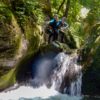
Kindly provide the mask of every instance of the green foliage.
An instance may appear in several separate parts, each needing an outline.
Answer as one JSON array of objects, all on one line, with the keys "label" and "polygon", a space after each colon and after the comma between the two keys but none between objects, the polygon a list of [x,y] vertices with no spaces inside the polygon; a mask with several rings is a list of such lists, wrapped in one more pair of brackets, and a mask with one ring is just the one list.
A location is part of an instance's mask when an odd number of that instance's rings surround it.
[{"label": "green foliage", "polygon": [[68,17],[68,21],[70,24],[74,22],[79,21],[80,13],[80,9],[81,11],[82,6],[79,2],[78,0],[71,0],[71,3],[69,12]]},{"label": "green foliage", "polygon": [[9,22],[10,22],[12,17],[12,13],[9,9],[7,5],[6,5],[2,2],[0,2],[0,21]]},{"label": "green foliage", "polygon": [[94,24],[95,21],[100,21],[100,1],[98,0],[87,0],[89,1],[85,0],[80,0],[81,4],[89,9],[90,9],[90,11],[86,19],[87,19],[87,20],[90,25]]},{"label": "green foliage", "polygon": [[80,0],[80,3],[84,6],[90,8],[92,8],[99,7],[100,3],[100,1],[98,0]]},{"label": "green foliage", "polygon": [[[91,32],[88,38],[86,43],[85,43],[84,47],[88,52],[89,54],[92,48],[93,50],[94,48],[95,42],[98,37],[99,37],[100,33],[100,27],[99,29],[100,24],[99,23],[95,25],[91,30]],[[98,48],[99,44],[99,42],[97,46]],[[96,49],[95,47],[95,49],[94,52]],[[86,52],[86,51],[85,50],[85,52]],[[92,50],[92,52],[93,52],[93,51]]]}]

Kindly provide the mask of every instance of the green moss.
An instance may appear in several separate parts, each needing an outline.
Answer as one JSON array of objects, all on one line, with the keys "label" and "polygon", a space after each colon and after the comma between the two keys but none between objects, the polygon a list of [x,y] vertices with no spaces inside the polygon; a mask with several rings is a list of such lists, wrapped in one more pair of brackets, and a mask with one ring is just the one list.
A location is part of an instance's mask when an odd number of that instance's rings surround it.
[{"label": "green moss", "polygon": [[61,43],[57,41],[56,43],[61,50],[62,48],[62,51],[66,52],[70,52],[70,53],[75,49],[70,49],[68,45],[64,43]]},{"label": "green moss", "polygon": [[12,13],[8,6],[2,2],[0,2],[0,21],[4,20],[2,21],[10,23],[9,22],[11,21],[12,17]]},{"label": "green moss", "polygon": [[0,45],[1,47],[0,52],[2,52],[2,55],[1,53],[0,58],[9,58],[14,57],[19,48],[19,46],[21,38],[21,32],[18,24],[17,23],[17,22],[13,14],[12,15],[10,19],[10,22],[5,21],[7,22],[3,21],[5,20],[1,20],[2,22],[1,21],[0,34],[0,38],[1,36],[0,41]]},{"label": "green moss", "polygon": [[39,50],[39,53],[46,54],[44,53],[50,52],[54,52],[59,53],[57,52],[62,52],[62,51],[67,53],[71,53],[76,50],[72,49],[71,49],[68,47],[69,46],[64,43],[61,43],[57,41],[54,42],[50,43],[52,44],[49,44],[45,45],[47,44],[41,45],[41,46]]},{"label": "green moss", "polygon": [[0,78],[0,90],[2,90],[12,85],[16,82],[15,75],[15,69],[10,70],[7,74],[6,74],[1,77]]},{"label": "green moss", "polygon": [[29,44],[28,48],[30,52],[37,51],[37,50],[43,42],[43,34],[41,34],[41,31],[38,26],[35,25],[28,22],[28,23],[25,27],[25,33],[26,37],[29,42]]},{"label": "green moss", "polygon": [[66,31],[68,32],[62,33],[64,34],[65,44],[66,44],[70,47],[68,48],[75,49],[77,48],[77,44],[76,43],[75,38],[70,30]]}]

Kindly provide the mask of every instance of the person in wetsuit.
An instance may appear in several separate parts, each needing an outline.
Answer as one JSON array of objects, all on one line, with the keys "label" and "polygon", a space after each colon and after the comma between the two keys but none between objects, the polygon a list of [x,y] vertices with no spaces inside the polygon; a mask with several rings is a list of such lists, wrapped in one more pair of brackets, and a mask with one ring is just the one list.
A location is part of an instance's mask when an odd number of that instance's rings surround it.
[{"label": "person in wetsuit", "polygon": [[49,30],[48,28],[49,36],[48,42],[49,44],[52,38],[52,42],[53,41],[57,40],[58,36],[58,28],[57,30],[58,17],[57,15],[54,15],[54,18],[50,20],[49,25]]},{"label": "person in wetsuit", "polygon": [[57,22],[57,27],[61,34],[61,42],[64,42],[64,30],[68,28],[68,24],[64,21],[66,21],[66,17],[62,17],[62,19]]}]

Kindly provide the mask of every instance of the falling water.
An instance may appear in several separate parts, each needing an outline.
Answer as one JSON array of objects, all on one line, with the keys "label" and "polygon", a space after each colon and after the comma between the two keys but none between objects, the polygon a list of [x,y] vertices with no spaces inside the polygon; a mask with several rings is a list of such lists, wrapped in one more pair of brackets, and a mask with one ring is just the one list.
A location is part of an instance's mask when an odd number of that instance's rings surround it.
[{"label": "falling water", "polygon": [[[57,67],[55,71],[54,69],[54,76],[52,80],[54,81],[55,87],[58,91],[60,88],[60,87],[63,88],[62,91],[63,93],[67,93],[71,95],[81,95],[81,91],[82,79],[82,75],[81,68],[83,68],[79,65],[77,63],[78,56],[76,55],[72,55],[70,56],[65,54],[65,53],[61,53],[59,54],[55,57],[54,62],[56,61],[56,63],[58,67]],[[66,83],[67,82],[69,83]],[[62,84],[63,83],[65,84]]]},{"label": "falling water", "polygon": [[[35,98],[39,97],[40,98],[49,98],[48,100],[80,100],[80,98],[75,99],[75,97],[74,98],[74,99],[70,97],[67,94],[66,96],[61,94],[60,93],[68,94],[72,96],[79,96],[81,95],[82,76],[81,67],[82,69],[82,67],[76,63],[78,58],[77,54],[75,54],[69,55],[62,52],[55,56],[48,58],[47,56],[45,57],[39,57],[41,58],[37,60],[39,61],[34,64],[33,65],[33,69],[36,68],[35,73],[33,79],[30,80],[28,86],[21,86],[18,88],[14,90],[9,91],[0,93],[0,100],[28,100],[26,99],[18,99],[21,98]],[[42,100],[42,99],[29,99],[32,100]],[[56,98],[54,99],[49,99],[52,97]],[[44,99],[43,100],[47,100],[48,99]],[[71,99],[68,99],[69,98]]]},{"label": "falling water", "polygon": [[[60,92],[74,96],[80,96],[81,94],[82,77],[81,65],[78,65],[77,63],[78,57],[79,56],[75,53],[71,55],[66,54],[63,52],[62,52],[58,54],[57,55],[50,58],[49,59],[46,55],[46,57],[42,57],[42,59],[38,59],[40,60],[36,63],[37,69],[35,72],[36,72],[34,79],[33,79],[29,82],[31,83],[33,87],[38,88],[36,87],[40,87],[45,84],[48,88],[52,87],[56,90]],[[34,67],[36,65],[33,65],[33,69]]]}]

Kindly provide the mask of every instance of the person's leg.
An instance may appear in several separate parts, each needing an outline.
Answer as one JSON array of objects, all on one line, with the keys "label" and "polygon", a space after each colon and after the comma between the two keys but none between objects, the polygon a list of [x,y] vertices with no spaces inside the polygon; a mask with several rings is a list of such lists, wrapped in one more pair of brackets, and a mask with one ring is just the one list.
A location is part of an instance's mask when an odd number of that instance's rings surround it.
[{"label": "person's leg", "polygon": [[53,36],[53,30],[52,29],[48,29],[47,32],[49,33],[48,42],[49,44]]},{"label": "person's leg", "polygon": [[51,35],[50,33],[48,40],[48,42],[49,44],[53,36],[53,32]]},{"label": "person's leg", "polygon": [[47,42],[51,43],[49,42],[54,41],[55,36],[54,35],[54,31],[53,29],[49,35],[49,41]]},{"label": "person's leg", "polygon": [[64,43],[64,34],[65,33],[61,32],[61,42]]},{"label": "person's leg", "polygon": [[58,39],[58,30],[56,28],[54,31],[54,40],[53,38],[54,41]]}]

